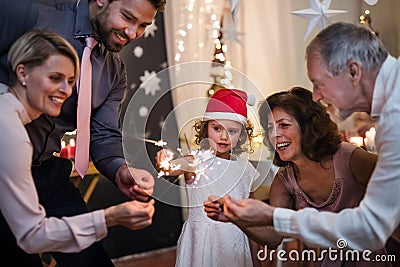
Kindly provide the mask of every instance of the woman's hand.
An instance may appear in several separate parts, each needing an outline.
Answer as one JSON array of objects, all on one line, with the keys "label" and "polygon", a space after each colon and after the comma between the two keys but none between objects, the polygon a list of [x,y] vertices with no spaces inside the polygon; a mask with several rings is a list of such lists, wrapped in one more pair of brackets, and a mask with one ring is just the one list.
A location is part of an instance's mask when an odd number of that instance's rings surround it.
[{"label": "woman's hand", "polygon": [[109,227],[117,225],[121,225],[129,228],[133,230],[141,229],[151,225],[154,212],[154,201],[153,199],[146,203],[137,201],[136,200],[125,202],[121,204],[107,208],[104,212],[107,227]]}]

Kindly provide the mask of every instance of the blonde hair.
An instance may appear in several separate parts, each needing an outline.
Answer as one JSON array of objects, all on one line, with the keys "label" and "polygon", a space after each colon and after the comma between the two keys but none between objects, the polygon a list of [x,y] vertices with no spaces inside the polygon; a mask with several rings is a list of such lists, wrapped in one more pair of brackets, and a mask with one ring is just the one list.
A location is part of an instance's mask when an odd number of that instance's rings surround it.
[{"label": "blonde hair", "polygon": [[42,30],[33,30],[26,33],[16,40],[9,50],[8,59],[12,70],[10,78],[10,86],[15,85],[17,81],[17,77],[15,72],[18,65],[22,64],[29,68],[40,66],[52,55],[63,55],[71,59],[75,67],[75,82],[79,74],[79,58],[73,46],[66,40],[58,34]]}]

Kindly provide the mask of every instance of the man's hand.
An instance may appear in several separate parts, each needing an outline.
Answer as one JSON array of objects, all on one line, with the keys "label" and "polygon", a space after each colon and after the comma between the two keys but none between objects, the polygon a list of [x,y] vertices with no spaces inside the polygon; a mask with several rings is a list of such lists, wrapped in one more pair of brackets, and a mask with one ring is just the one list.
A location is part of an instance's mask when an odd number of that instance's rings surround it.
[{"label": "man's hand", "polygon": [[129,228],[133,230],[138,230],[151,225],[154,212],[154,200],[152,200],[147,203],[140,202],[133,200],[114,206],[108,208],[104,211],[107,228],[116,225],[121,225]]},{"label": "man's hand", "polygon": [[223,198],[224,207],[223,210],[224,215],[227,219],[235,224],[241,228],[256,226],[272,226],[273,222],[273,216],[274,208],[259,200],[252,199],[236,200],[233,199],[228,195]]},{"label": "man's hand", "polygon": [[204,206],[204,209],[207,214],[208,217],[214,220],[223,222],[227,222],[229,221],[224,215],[223,210],[224,198],[222,198],[215,196],[209,196],[207,200],[203,202]]},{"label": "man's hand", "polygon": [[128,165],[122,165],[118,170],[115,177],[115,181],[119,188],[125,195],[134,200],[143,201],[147,201],[152,194],[153,194],[155,181],[152,175],[148,171],[126,166]]}]

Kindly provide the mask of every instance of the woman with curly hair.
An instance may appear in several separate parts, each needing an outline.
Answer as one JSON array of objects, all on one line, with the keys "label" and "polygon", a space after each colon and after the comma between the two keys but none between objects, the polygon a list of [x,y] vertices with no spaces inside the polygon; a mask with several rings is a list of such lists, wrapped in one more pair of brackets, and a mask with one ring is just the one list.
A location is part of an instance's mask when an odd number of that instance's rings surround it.
[{"label": "woman with curly hair", "polygon": [[[280,167],[270,188],[270,202],[272,206],[296,209],[312,207],[321,211],[328,211],[339,212],[340,210],[357,206],[365,194],[367,184],[377,161],[377,156],[349,143],[341,141],[337,126],[330,118],[325,106],[312,100],[312,94],[309,90],[299,87],[294,87],[289,90],[276,93],[270,96],[260,105],[259,112],[261,124],[265,131],[264,143],[275,153],[274,163]],[[365,262],[347,261],[333,260],[326,255],[321,266],[364,266]],[[270,231],[270,235],[265,242],[268,246],[270,239],[276,244],[276,238]],[[374,264],[370,261],[368,266],[385,266],[384,262]],[[385,254],[384,249],[373,253]]]}]

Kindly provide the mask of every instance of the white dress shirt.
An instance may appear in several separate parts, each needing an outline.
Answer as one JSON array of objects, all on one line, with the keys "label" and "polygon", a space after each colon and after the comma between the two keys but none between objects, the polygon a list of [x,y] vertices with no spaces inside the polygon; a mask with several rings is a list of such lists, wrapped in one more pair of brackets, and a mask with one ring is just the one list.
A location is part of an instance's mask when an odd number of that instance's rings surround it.
[{"label": "white dress shirt", "polygon": [[346,239],[349,248],[361,250],[369,249],[375,250],[383,247],[388,239],[400,222],[400,60],[388,55],[380,70],[375,83],[371,112],[371,116],[379,118],[376,137],[375,141],[379,157],[376,167],[370,179],[365,196],[357,208],[345,209],[338,213],[326,212],[319,212],[315,209],[309,208],[296,211],[276,207],[273,216],[274,229],[281,234],[298,237],[308,244],[313,245],[336,248],[337,239]]}]

